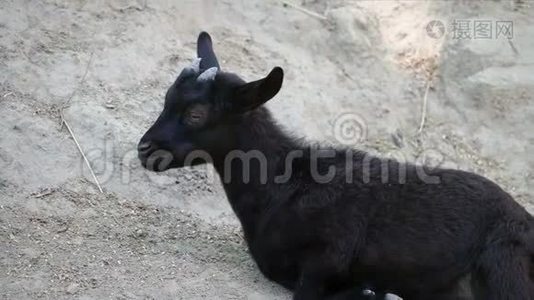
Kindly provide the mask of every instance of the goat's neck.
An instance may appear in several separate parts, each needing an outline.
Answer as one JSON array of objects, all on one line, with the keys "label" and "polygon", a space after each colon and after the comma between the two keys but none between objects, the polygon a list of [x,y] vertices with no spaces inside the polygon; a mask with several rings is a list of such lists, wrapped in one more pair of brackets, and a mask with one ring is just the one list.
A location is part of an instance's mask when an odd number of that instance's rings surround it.
[{"label": "goat's neck", "polygon": [[[248,166],[244,167],[242,158],[233,159],[231,163],[225,162],[229,155],[215,160],[214,165],[221,178],[227,196],[234,211],[240,220],[248,240],[252,239],[262,214],[278,200],[272,196],[274,187],[274,177],[280,174],[281,168],[284,164],[287,153],[299,147],[298,143],[287,135],[283,131],[272,119],[268,111],[262,107],[244,116],[242,125],[237,126],[236,146],[234,150],[244,153],[259,155],[264,162],[263,166],[259,163],[257,158],[252,158]],[[244,180],[244,174],[249,171],[249,180]]]}]

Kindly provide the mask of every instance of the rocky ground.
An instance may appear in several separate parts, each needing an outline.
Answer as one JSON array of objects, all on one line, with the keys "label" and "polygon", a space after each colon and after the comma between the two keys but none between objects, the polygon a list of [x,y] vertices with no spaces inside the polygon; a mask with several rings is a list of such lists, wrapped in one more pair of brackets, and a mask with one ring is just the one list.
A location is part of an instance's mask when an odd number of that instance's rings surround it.
[{"label": "rocky ground", "polygon": [[[523,1],[300,1],[297,8],[277,0],[171,1],[3,0],[0,4],[0,225],[0,298],[14,299],[290,299],[288,292],[263,278],[248,255],[238,225],[219,184],[205,168],[173,170],[160,175],[143,171],[136,159],[135,144],[160,111],[167,86],[194,55],[196,35],[203,29],[211,32],[222,66],[251,80],[264,76],[273,66],[283,66],[287,75],[282,92],[268,105],[287,130],[314,140],[335,144],[341,143],[408,161],[434,163],[477,172],[498,182],[533,213],[534,155],[534,37],[534,3]],[[492,38],[461,37],[452,25],[456,19],[469,21],[473,30],[476,21],[490,21]],[[61,122],[63,116],[87,156],[104,190],[100,193],[82,159],[71,134]],[[338,126],[348,115],[362,138],[346,137]],[[513,37],[497,36],[497,22],[513,21]]]}]

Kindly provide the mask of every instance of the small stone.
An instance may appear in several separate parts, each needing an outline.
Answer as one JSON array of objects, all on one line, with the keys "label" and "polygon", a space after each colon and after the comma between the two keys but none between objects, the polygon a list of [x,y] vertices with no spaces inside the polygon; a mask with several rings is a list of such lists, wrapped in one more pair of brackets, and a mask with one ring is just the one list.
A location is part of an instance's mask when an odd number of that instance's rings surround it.
[{"label": "small stone", "polygon": [[67,290],[65,290],[67,294],[74,294],[78,291],[79,287],[79,284],[75,283],[71,283],[66,289]]}]

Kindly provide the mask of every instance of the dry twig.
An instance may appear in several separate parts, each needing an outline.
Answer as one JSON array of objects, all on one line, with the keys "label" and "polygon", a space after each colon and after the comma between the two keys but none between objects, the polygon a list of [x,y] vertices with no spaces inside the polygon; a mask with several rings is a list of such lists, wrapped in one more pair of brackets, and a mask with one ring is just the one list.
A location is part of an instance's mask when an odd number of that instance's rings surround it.
[{"label": "dry twig", "polygon": [[418,133],[421,133],[424,127],[426,121],[427,107],[428,100],[427,100],[430,87],[431,83],[431,79],[429,79],[428,78],[426,87],[423,98],[422,112],[420,124],[419,128]]},{"label": "dry twig", "polygon": [[68,123],[64,118],[63,114],[61,114],[62,123],[67,129],[74,141],[87,166],[88,166],[90,172],[101,194],[102,192],[103,194],[103,190],[92,168],[77,139]]},{"label": "dry twig", "polygon": [[59,111],[61,119],[61,125],[66,127],[69,133],[73,139],[76,145],[86,164],[87,165],[95,183],[99,189],[100,193],[103,193],[103,190],[95,174],[93,169],[81,147],[72,129],[66,119],[65,119],[63,111],[70,103],[81,86],[84,82],[88,73],[90,65],[91,65],[94,53],[91,53],[88,63],[87,63],[85,71],[78,85],[71,94],[69,98],[63,104]]},{"label": "dry twig", "polygon": [[32,193],[32,196],[35,198],[41,198],[51,194],[55,192],[56,190],[57,189],[47,188],[38,193]]},{"label": "dry twig", "polygon": [[280,0],[285,6],[288,6],[300,11],[304,13],[319,19],[323,20],[327,20],[327,17],[318,13],[315,12],[307,9],[298,5],[291,3],[290,1]]},{"label": "dry twig", "polygon": [[92,63],[94,53],[93,51],[90,55],[90,57],[87,64],[83,75],[78,85],[73,91],[69,97],[63,104],[61,108],[61,112],[62,111],[69,105],[70,105],[71,100],[73,99],[75,95],[78,91],[80,87],[85,81],[86,77],[88,74],[90,66]]},{"label": "dry twig", "polygon": [[137,0],[135,4],[131,4],[121,7],[117,7],[110,3],[109,4],[110,7],[114,10],[121,12],[123,12],[130,9],[134,9],[138,11],[143,11],[147,6],[147,1],[145,0],[141,2],[143,3],[139,3]]}]

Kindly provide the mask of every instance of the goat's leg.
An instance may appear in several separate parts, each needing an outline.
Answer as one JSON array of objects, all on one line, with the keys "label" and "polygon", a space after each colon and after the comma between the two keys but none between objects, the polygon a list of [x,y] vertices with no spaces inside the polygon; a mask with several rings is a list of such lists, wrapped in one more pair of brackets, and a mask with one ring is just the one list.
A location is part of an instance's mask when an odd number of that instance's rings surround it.
[{"label": "goat's leg", "polygon": [[295,289],[293,297],[293,300],[318,300],[323,299],[324,290],[325,284],[323,279],[316,275],[312,273],[303,272],[300,277]]},{"label": "goat's leg", "polygon": [[364,286],[357,286],[348,290],[340,292],[327,296],[324,295],[324,281],[319,279],[319,277],[314,276],[307,277],[305,276],[300,279],[294,294],[294,300],[308,299],[313,300],[317,299],[332,300],[385,300],[389,299],[386,295],[386,293],[372,291]]},{"label": "goat's leg", "polygon": [[313,248],[308,248],[300,261],[300,275],[294,293],[294,300],[321,300],[325,298],[325,291],[327,287],[327,283],[329,279],[343,277],[343,274],[348,274],[349,269],[353,255],[361,244],[362,235],[360,233],[362,224],[355,222],[348,225],[337,223],[332,220],[325,220],[324,227],[329,229],[324,232],[324,236],[320,236],[324,242],[315,244]]},{"label": "goat's leg", "polygon": [[[463,281],[467,278],[463,278],[456,281],[451,282],[448,286],[442,286],[438,289],[434,289],[414,291],[409,294],[404,294],[400,295],[405,299],[414,300],[474,300],[472,293],[470,281]],[[428,285],[424,288],[430,288]]]},{"label": "goat's leg", "polygon": [[516,246],[506,245],[496,245],[484,250],[477,262],[477,270],[473,276],[475,299],[488,300],[534,300],[534,290],[533,285],[529,277],[530,259],[528,252],[521,248]]},{"label": "goat's leg", "polygon": [[459,300],[466,299],[458,295],[459,294],[455,291],[448,292],[446,291],[439,291],[441,292],[427,293],[410,298],[406,298],[406,299],[423,300]]},{"label": "goat's leg", "polygon": [[361,286],[358,286],[349,290],[337,293],[333,295],[326,296],[324,295],[325,281],[321,279],[323,277],[310,274],[301,276],[294,293],[293,300],[327,300],[385,300],[389,299],[385,293],[377,292],[372,291]]},{"label": "goat's leg", "polygon": [[364,286],[357,286],[348,290],[339,292],[326,298],[328,300],[385,300],[389,299],[386,293],[375,291],[369,289]]},{"label": "goat's leg", "polygon": [[324,250],[320,253],[315,252],[314,255],[309,255],[302,261],[299,278],[294,291],[294,300],[315,300],[324,299],[327,280],[343,272],[348,264],[340,258],[344,256]]},{"label": "goat's leg", "polygon": [[[294,300],[313,300],[326,299],[327,282],[333,278],[337,278],[344,277],[340,274],[347,274],[348,268],[350,262],[348,261],[349,255],[344,255],[338,252],[332,251],[328,251],[328,249],[323,249],[323,251],[317,254],[307,256],[305,260],[302,261],[300,275],[294,291]],[[353,299],[374,299],[372,298],[350,298]],[[345,298],[333,298],[336,299],[350,299],[347,297]],[[361,294],[363,289],[359,289]],[[352,293],[350,294],[353,296],[356,294]]]}]

